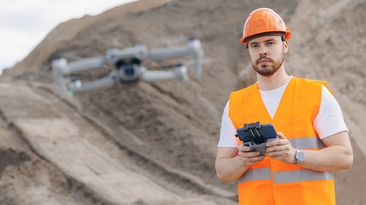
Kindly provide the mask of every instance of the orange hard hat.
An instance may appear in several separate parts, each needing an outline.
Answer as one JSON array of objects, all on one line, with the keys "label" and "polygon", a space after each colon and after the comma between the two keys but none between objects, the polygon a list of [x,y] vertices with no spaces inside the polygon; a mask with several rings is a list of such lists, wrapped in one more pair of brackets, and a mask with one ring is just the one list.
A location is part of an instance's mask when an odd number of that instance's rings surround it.
[{"label": "orange hard hat", "polygon": [[249,15],[249,16],[244,25],[243,32],[243,36],[240,41],[245,45],[246,45],[246,47],[248,42],[246,42],[247,38],[251,37],[258,34],[267,33],[284,33],[284,36],[287,41],[291,37],[291,33],[290,29],[287,28],[284,22],[280,16],[275,12],[271,9],[267,8],[260,8],[255,10]]}]

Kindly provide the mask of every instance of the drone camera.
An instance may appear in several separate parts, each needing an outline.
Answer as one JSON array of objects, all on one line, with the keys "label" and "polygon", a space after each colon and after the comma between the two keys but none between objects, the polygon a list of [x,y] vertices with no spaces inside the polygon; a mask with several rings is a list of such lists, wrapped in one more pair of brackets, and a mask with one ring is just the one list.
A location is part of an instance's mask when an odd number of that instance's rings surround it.
[{"label": "drone camera", "polygon": [[136,80],[139,78],[140,74],[140,66],[141,60],[137,59],[138,58],[133,58],[127,62],[123,60],[119,60],[115,65],[118,71],[119,76],[122,81],[129,81]]},{"label": "drone camera", "polygon": [[133,76],[135,72],[136,71],[132,68],[134,67],[130,68],[126,68],[125,71],[126,76]]}]

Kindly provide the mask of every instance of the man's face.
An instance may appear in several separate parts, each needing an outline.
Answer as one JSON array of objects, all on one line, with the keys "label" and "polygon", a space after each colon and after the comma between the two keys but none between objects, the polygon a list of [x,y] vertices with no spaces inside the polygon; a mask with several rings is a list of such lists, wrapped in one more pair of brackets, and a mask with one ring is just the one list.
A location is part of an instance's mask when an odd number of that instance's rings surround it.
[{"label": "man's face", "polygon": [[282,66],[284,59],[285,54],[288,50],[288,41],[282,41],[281,36],[273,35],[274,36],[269,36],[264,36],[258,37],[253,39],[248,42],[248,47],[252,65],[253,69],[259,74],[263,76],[272,76]]}]

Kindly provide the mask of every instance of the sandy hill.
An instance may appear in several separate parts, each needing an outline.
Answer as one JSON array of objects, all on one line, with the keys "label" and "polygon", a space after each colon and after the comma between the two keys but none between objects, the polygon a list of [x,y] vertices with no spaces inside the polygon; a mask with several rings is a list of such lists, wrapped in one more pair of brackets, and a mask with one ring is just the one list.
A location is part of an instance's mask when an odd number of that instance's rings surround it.
[{"label": "sandy hill", "polygon": [[[250,66],[247,50],[240,44],[243,23],[251,11],[259,7],[271,7],[282,16],[293,33],[290,43],[290,51],[285,60],[285,67],[291,75],[326,80],[335,94],[344,112],[344,117],[349,128],[354,150],[354,166],[349,170],[335,173],[338,205],[366,204],[365,148],[366,142],[364,135],[366,131],[365,87],[366,41],[366,0],[280,0],[276,1],[254,0],[171,0],[144,0],[117,7],[97,16],[87,16],[60,24],[23,60],[10,69],[5,70],[0,79],[0,174],[0,204],[129,204],[133,205],[156,204],[236,204],[236,183],[221,183],[215,175],[214,164],[222,111],[230,92],[254,82],[254,74]],[[50,72],[50,62],[53,57],[61,54],[71,61],[104,54],[106,49],[112,46],[122,48],[144,43],[149,49],[184,45],[189,36],[201,39],[205,57],[216,61],[204,65],[202,78],[186,81],[167,81],[129,85],[120,84],[105,89],[95,90],[64,99],[59,96],[58,89]],[[81,77],[93,79],[107,72],[108,68],[101,71],[95,71]],[[147,62],[147,66],[155,64]]]}]

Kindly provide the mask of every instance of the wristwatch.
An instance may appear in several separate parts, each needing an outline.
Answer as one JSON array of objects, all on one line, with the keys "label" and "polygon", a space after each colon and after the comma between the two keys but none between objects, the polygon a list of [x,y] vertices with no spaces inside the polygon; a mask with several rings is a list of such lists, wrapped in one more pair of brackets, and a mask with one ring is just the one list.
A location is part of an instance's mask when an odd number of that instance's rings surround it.
[{"label": "wristwatch", "polygon": [[298,149],[297,148],[295,155],[295,160],[296,160],[294,164],[294,165],[298,164],[302,164],[303,163],[305,159],[305,155],[304,152]]}]

